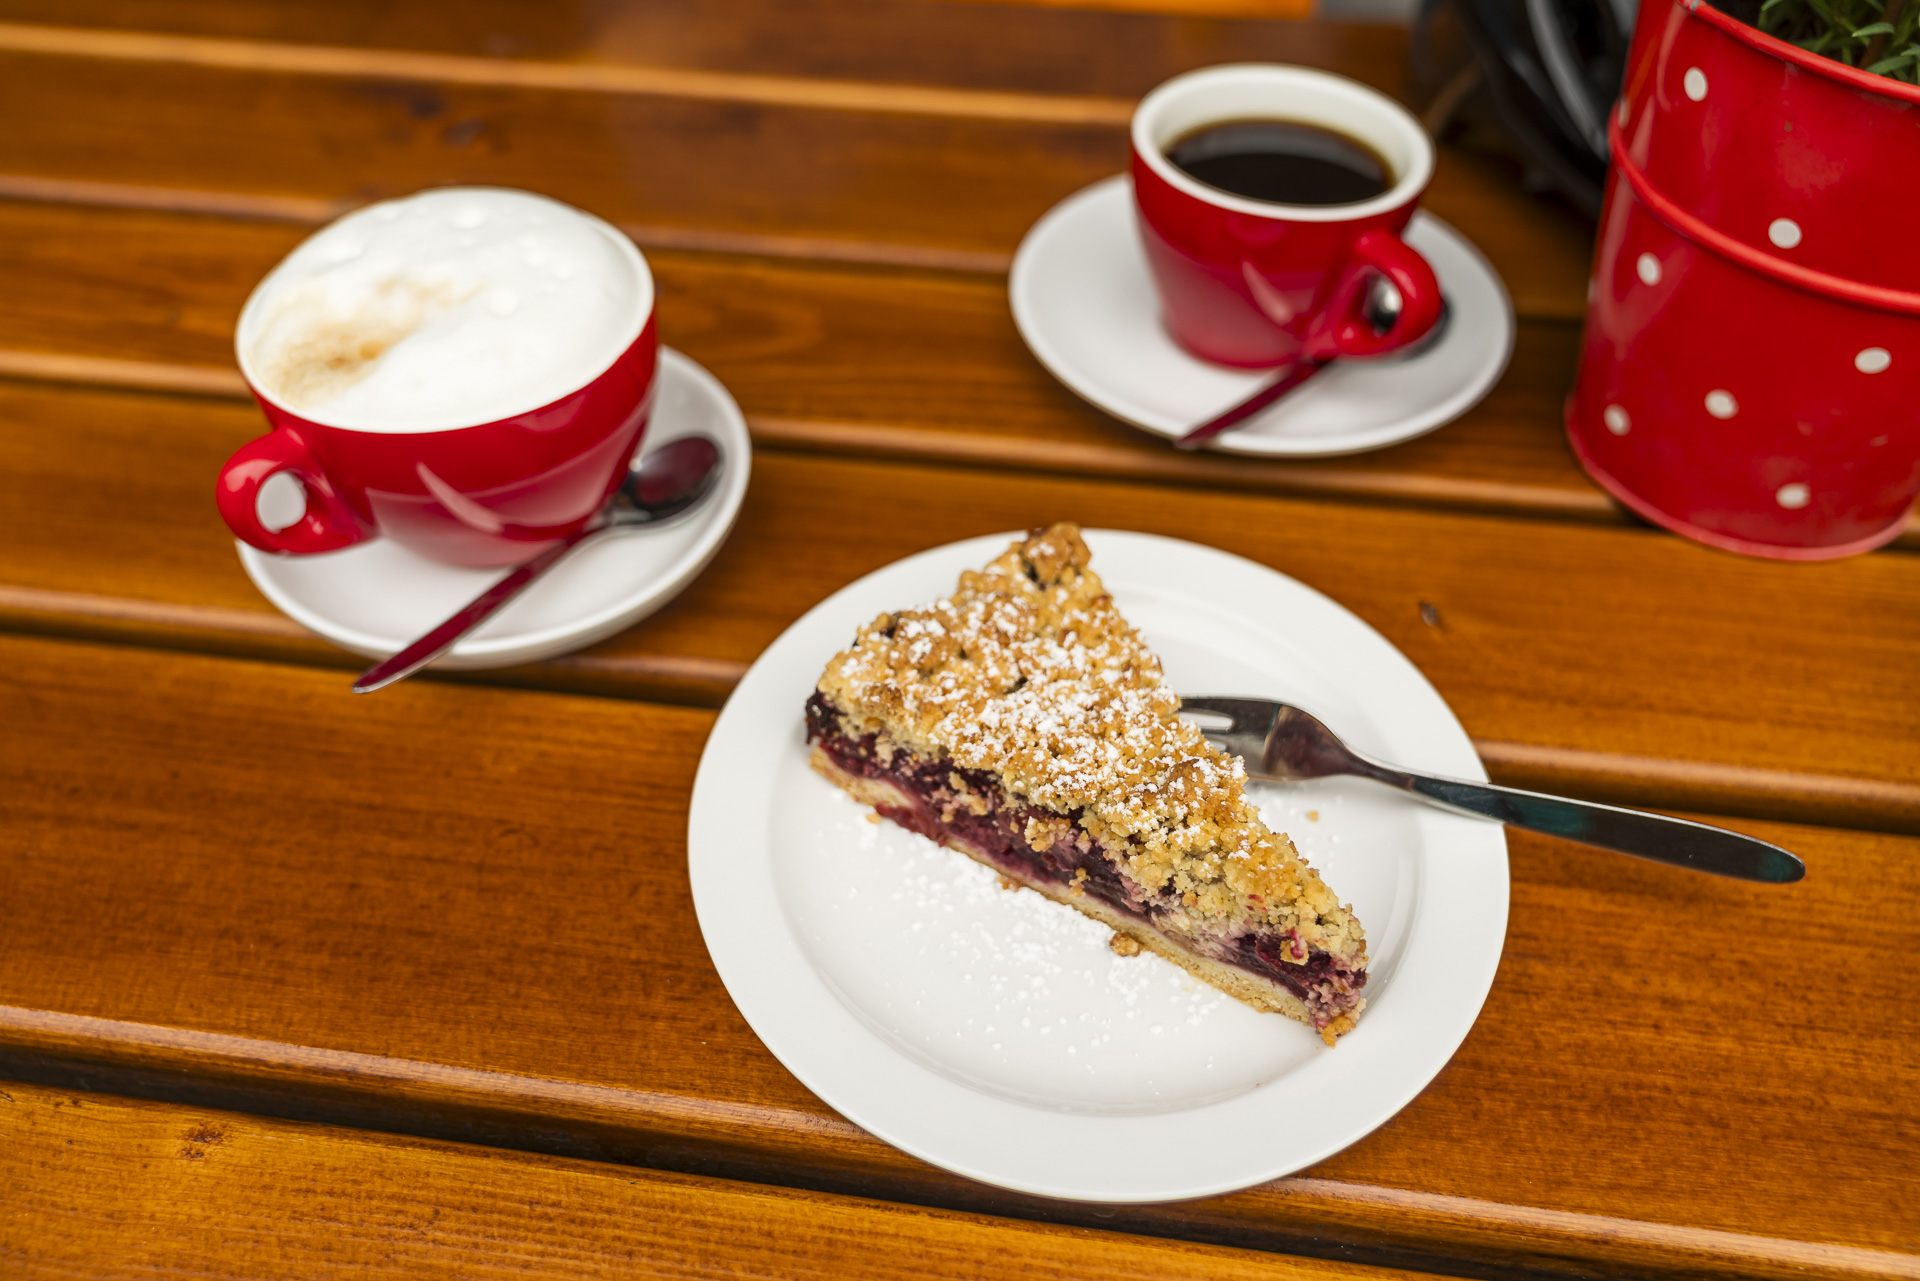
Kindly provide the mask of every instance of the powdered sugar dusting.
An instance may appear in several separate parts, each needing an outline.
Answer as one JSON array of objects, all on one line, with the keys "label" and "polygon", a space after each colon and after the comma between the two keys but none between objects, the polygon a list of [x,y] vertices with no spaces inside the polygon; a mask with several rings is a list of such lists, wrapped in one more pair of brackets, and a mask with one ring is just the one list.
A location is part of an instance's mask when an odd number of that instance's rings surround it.
[{"label": "powdered sugar dusting", "polygon": [[1159,660],[1123,618],[1089,564],[1090,554],[1074,525],[1058,525],[1032,535],[980,570],[965,572],[954,595],[921,608],[881,615],[861,630],[853,646],[830,661],[819,687],[853,729],[929,758],[947,756],[963,768],[991,772],[1016,796],[1064,815],[1077,814],[1080,826],[1110,849],[1126,851],[1127,873],[1151,890],[1177,893],[1194,928],[1238,932],[1254,925],[1297,930],[1301,941],[1344,956],[1364,956],[1362,930],[1285,837],[1271,833],[1246,795],[1244,765],[1211,747],[1197,728],[1177,718],[1178,698],[1165,684]]},{"label": "powdered sugar dusting", "polygon": [[891,1045],[953,1080],[1048,1110],[1123,1115],[1183,1110],[1239,1095],[1317,1055],[1324,1047],[1307,1029],[1264,1016],[1150,953],[1120,958],[1107,948],[1110,930],[1029,890],[1008,890],[993,870],[896,826],[865,821],[867,810],[803,769],[791,782],[789,818],[803,814],[780,875],[781,895],[809,956],[849,1009]]}]

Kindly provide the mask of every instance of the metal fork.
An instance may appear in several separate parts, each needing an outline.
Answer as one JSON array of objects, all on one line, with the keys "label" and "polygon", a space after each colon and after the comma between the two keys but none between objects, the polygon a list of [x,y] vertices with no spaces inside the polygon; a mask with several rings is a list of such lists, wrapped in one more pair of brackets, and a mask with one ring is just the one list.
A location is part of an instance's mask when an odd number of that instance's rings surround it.
[{"label": "metal fork", "polygon": [[1182,710],[1211,742],[1243,758],[1250,778],[1290,782],[1340,775],[1361,776],[1400,790],[1437,807],[1684,868],[1752,881],[1788,884],[1805,875],[1804,863],[1789,851],[1754,838],[1696,822],[1624,808],[1418,773],[1374,761],[1351,750],[1318,719],[1295,706],[1270,700],[1235,697],[1182,696]]}]

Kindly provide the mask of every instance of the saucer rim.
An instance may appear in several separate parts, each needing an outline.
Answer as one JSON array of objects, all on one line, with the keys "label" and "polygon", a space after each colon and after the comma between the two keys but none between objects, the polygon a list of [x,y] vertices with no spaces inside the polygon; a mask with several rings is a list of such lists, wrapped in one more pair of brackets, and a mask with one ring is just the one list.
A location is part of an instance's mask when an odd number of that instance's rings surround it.
[{"label": "saucer rim", "polygon": [[[1516,314],[1503,279],[1475,244],[1447,222],[1424,209],[1416,209],[1413,222],[1452,242],[1492,286],[1500,308],[1483,319],[1497,322],[1501,330],[1497,356],[1453,393],[1422,411],[1362,433],[1286,438],[1230,431],[1215,438],[1208,448],[1249,457],[1339,457],[1374,451],[1417,438],[1452,422],[1481,401],[1496,385],[1510,364],[1517,333]],[[1110,386],[1088,378],[1085,364],[1069,360],[1049,339],[1035,312],[1033,276],[1049,233],[1087,205],[1096,206],[1131,188],[1131,176],[1122,172],[1083,187],[1052,206],[1028,229],[1016,251],[1008,279],[1008,297],[1016,328],[1032,355],[1068,390],[1116,420],[1161,439],[1173,440],[1192,423],[1167,426],[1143,420],[1114,398]],[[1157,323],[1154,329],[1167,348],[1196,363],[1203,363],[1178,348]],[[1249,375],[1248,395],[1256,388],[1261,371],[1232,371]],[[1194,424],[1217,407],[1205,406],[1194,410]],[[1413,358],[1416,362],[1434,358],[1435,352]]]},{"label": "saucer rim", "polygon": [[[687,378],[707,407],[703,422],[717,434],[726,466],[708,530],[679,557],[617,600],[565,625],[493,637],[463,639],[432,665],[443,670],[481,670],[537,661],[584,648],[639,622],[670,602],[704,570],[725,543],[739,517],[750,478],[752,454],[751,440],[742,411],[726,387],[707,369],[678,350],[663,344],[660,348],[660,377]],[[286,558],[235,540],[235,546],[247,576],[267,600],[288,617],[330,643],[370,659],[390,657],[414,638],[392,639],[347,626],[312,608],[302,597],[292,593],[272,573],[274,564]],[[319,556],[350,554],[355,547]]]},{"label": "saucer rim", "polygon": [[[840,1116],[910,1155],[979,1182],[1039,1196],[1109,1204],[1164,1202],[1224,1194],[1307,1168],[1364,1138],[1409,1104],[1457,1053],[1487,1000],[1503,953],[1513,890],[1507,838],[1500,825],[1416,807],[1418,864],[1402,949],[1370,1012],[1337,1048],[1314,1046],[1311,1057],[1243,1093],[1160,1112],[1079,1112],[979,1088],[906,1051],[844,999],[800,940],[805,921],[781,895],[776,786],[784,771],[830,789],[808,770],[799,707],[852,625],[904,600],[928,599],[1023,535],[1010,531],[949,543],[904,557],[845,586],[794,622],[759,656],[731,694],[707,738],[688,809],[687,868],[700,933],[730,999],[770,1053]],[[1406,654],[1341,603],[1272,567],[1205,544],[1137,531],[1094,527],[1084,532],[1096,562],[1126,596],[1168,582],[1177,596],[1232,603],[1228,613],[1257,634],[1279,628],[1300,639],[1301,651],[1277,650],[1262,665],[1282,683],[1303,659],[1350,689],[1390,735],[1382,750],[1404,762],[1464,779],[1485,773],[1453,709]],[[1309,1030],[1274,1016],[1277,1033],[1312,1040]]]}]

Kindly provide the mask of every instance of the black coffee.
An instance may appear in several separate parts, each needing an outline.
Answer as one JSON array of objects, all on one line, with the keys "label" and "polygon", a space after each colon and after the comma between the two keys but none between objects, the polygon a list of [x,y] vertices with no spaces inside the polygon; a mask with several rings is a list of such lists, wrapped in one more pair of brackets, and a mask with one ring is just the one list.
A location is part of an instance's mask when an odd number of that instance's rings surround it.
[{"label": "black coffee", "polygon": [[1257,200],[1296,205],[1335,205],[1364,201],[1388,191],[1394,183],[1392,172],[1381,157],[1365,144],[1334,131],[1307,124],[1279,120],[1251,119],[1209,124],[1178,139],[1165,153],[1173,164],[1197,180],[1228,193]]}]

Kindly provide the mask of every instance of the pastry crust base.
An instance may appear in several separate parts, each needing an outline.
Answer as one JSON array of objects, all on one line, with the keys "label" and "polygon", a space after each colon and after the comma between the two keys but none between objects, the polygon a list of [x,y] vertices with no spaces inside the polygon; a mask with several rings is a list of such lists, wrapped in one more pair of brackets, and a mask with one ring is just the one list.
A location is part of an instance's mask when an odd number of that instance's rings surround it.
[{"label": "pastry crust base", "polygon": [[[1149,925],[1126,916],[1104,902],[1071,887],[1034,880],[1017,868],[1006,867],[956,837],[942,842],[1014,882],[1081,913],[1150,950],[1213,987],[1262,1012],[1275,1012],[1312,1027],[1311,1015],[1305,1003],[1285,989],[1260,980],[1232,966],[1194,955]],[[921,802],[885,780],[856,777],[839,768],[817,745],[810,750],[811,767],[864,805],[914,810]],[[1356,1017],[1365,1007],[1364,1000],[1317,1032],[1329,1046],[1356,1025]]]}]

